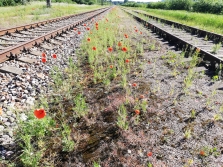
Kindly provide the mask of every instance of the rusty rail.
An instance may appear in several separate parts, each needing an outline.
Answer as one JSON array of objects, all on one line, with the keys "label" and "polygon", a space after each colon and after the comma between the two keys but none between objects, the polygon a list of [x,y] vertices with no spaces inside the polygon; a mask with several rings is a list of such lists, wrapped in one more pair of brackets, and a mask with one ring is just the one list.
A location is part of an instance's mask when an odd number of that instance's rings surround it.
[{"label": "rusty rail", "polygon": [[[170,42],[174,44],[179,48],[184,48],[182,47],[188,46],[189,49],[193,48],[193,52],[198,48],[190,43],[187,42],[179,37],[176,36],[166,31],[161,28],[154,25],[154,24],[147,22],[149,21],[144,20],[141,18],[135,15],[124,9],[123,9],[124,11],[133,16],[133,18],[140,22],[145,26],[150,29],[161,37]],[[215,64],[218,63],[223,63],[223,61],[221,58],[217,57],[214,55],[200,48],[199,47],[200,53],[199,55],[203,58],[204,61],[210,61],[211,65],[210,68],[215,68]],[[145,13],[141,13],[139,14],[143,14]],[[201,30],[202,32],[204,31],[202,30]],[[184,26],[186,26],[185,24]]]},{"label": "rusty rail", "polygon": [[132,10],[135,12],[139,14],[143,14],[143,15],[158,21],[159,19],[159,21],[169,25],[174,25],[175,28],[177,28],[185,30],[187,32],[189,32],[194,35],[198,35],[198,37],[206,37],[207,35],[208,39],[209,39],[217,43],[222,42],[223,42],[223,35],[218,34],[213,32],[208,31],[199,29],[195,27],[190,26],[180,23],[164,19],[154,16],[144,13],[138,12],[140,11]]},{"label": "rusty rail", "polygon": [[67,19],[73,17],[78,16],[80,15],[89,13],[103,9],[107,9],[105,8],[102,8],[98,9],[91,11],[86,12],[72,15],[67,16],[59,17],[53,19],[47,20],[42,21],[30,24],[22,25],[24,26],[19,26],[11,28],[0,30],[0,36],[7,34],[8,34],[24,30],[37,27],[41,25],[42,25],[55,22]]},{"label": "rusty rail", "polygon": [[[0,63],[5,61],[17,54],[21,53],[22,50],[27,50],[37,44],[37,45],[41,43],[45,40],[47,40],[51,38],[53,38],[57,36],[65,31],[69,30],[69,29],[73,28],[78,25],[79,25],[85,21],[90,19],[108,10],[110,8],[102,8],[104,9],[100,12],[94,15],[83,19],[79,21],[68,25],[63,27],[56,30],[54,30],[48,33],[41,36],[35,38],[26,42],[20,44],[9,48],[0,52]],[[80,13],[82,14],[91,13],[89,12],[85,12],[87,13]],[[93,12],[99,11],[97,10],[93,10],[95,11],[90,11]]]}]

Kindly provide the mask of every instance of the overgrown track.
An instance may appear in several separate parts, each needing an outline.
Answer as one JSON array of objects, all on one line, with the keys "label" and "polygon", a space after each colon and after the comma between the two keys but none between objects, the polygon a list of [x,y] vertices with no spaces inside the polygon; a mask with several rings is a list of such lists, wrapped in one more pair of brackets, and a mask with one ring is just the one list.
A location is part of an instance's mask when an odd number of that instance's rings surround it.
[{"label": "overgrown track", "polygon": [[54,19],[31,24],[3,30],[0,31],[0,63],[5,61],[9,59],[18,59],[18,54],[22,52],[23,51],[28,51],[34,45],[39,45],[44,41],[55,38],[55,37],[59,36],[69,30],[98,15],[104,12],[110,8],[104,8],[102,9],[98,9],[96,10],[69,16]]},{"label": "overgrown track", "polygon": [[223,36],[215,33],[210,32],[193,27],[182,24],[175,22],[163,19],[153,16],[137,11],[131,11],[123,9],[129,14],[132,15],[135,19],[143,24],[149,28],[154,32],[164,39],[175,45],[177,48],[181,49],[185,49],[188,51],[193,52],[197,50],[198,49],[200,53],[200,55],[203,59],[204,62],[207,63],[209,68],[214,69],[215,69],[216,65],[222,63],[223,61],[223,47],[222,49]]}]

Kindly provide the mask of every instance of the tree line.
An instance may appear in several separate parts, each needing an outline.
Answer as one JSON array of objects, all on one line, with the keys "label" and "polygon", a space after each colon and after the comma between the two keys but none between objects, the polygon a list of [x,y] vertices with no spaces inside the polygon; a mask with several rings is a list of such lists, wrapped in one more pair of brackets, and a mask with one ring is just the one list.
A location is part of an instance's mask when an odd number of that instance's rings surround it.
[{"label": "tree line", "polygon": [[[196,12],[205,13],[219,14],[223,14],[223,0],[164,0],[166,1],[158,2],[154,2],[148,3],[146,7],[148,8],[155,9],[175,10],[183,10]],[[137,3],[127,2],[122,5],[126,6],[135,7],[139,7],[144,6],[144,3]]]},{"label": "tree line", "polygon": [[[30,3],[32,1],[47,1],[45,0],[0,0],[0,6],[9,6],[24,5]],[[51,2],[63,2],[70,3],[85,4],[89,5],[96,4],[96,3],[99,4],[102,2],[104,2],[104,0],[51,0]]]}]

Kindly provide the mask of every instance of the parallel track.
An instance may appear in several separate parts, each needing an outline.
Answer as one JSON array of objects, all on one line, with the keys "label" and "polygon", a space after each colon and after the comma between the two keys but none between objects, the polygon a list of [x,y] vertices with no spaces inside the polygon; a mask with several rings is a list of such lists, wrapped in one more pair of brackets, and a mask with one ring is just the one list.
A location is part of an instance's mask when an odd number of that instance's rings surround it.
[{"label": "parallel track", "polygon": [[[143,24],[149,28],[154,32],[164,39],[175,45],[177,47],[181,49],[186,48],[191,51],[195,51],[197,49],[201,50],[200,51],[200,55],[203,59],[203,60],[208,62],[209,64],[210,62],[209,68],[214,69],[217,63],[218,64],[223,63],[223,47],[222,49],[223,36],[218,34],[199,29],[189,26],[171,21],[163,19],[143,13],[138,11],[134,11],[132,12],[128,10],[124,9],[128,14],[132,15],[135,19]],[[213,48],[217,46],[218,45],[220,46],[219,50],[214,53],[213,52]],[[139,16],[146,16],[146,20]]]}]

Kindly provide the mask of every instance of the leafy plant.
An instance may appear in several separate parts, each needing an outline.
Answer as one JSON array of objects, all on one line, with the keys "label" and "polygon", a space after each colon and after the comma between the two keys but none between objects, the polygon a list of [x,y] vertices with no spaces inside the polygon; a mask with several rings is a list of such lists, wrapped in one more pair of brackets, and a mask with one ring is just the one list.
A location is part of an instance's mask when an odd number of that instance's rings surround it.
[{"label": "leafy plant", "polygon": [[153,167],[153,165],[149,162],[147,166],[148,167]]},{"label": "leafy plant", "polygon": [[75,106],[73,109],[75,112],[74,117],[76,114],[76,117],[78,117],[86,115],[88,112],[88,110],[87,105],[83,96],[84,95],[79,94],[74,98],[74,102]]},{"label": "leafy plant", "polygon": [[193,109],[192,108],[191,114],[191,118],[195,118],[196,116],[196,111]]},{"label": "leafy plant", "polygon": [[217,54],[218,50],[222,47],[222,43],[221,42],[219,43],[214,45],[212,49],[212,53],[215,54]]},{"label": "leafy plant", "polygon": [[128,129],[129,124],[127,120],[127,112],[125,107],[123,103],[119,108],[118,113],[118,117],[117,124],[121,129],[126,130]]},{"label": "leafy plant", "polygon": [[187,129],[184,134],[185,139],[187,139],[191,138],[191,130],[189,129]]},{"label": "leafy plant", "polygon": [[93,162],[93,167],[101,167],[99,163],[95,162]]}]

